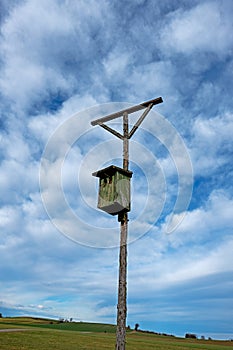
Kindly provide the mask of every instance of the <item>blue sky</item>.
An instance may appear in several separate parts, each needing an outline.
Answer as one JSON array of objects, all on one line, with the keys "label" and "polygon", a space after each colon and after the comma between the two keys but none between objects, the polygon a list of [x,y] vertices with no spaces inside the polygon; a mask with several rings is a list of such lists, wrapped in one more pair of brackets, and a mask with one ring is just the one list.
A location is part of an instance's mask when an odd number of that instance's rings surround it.
[{"label": "blue sky", "polygon": [[[97,183],[90,173],[111,163],[120,164],[121,142],[100,128],[90,126],[90,121],[126,106],[162,96],[165,103],[154,107],[155,112],[148,115],[142,127],[133,137],[130,149],[132,161],[130,167],[134,172],[132,187],[132,205],[130,233],[133,242],[129,244],[128,291],[128,325],[139,323],[141,328],[183,336],[187,332],[218,338],[233,338],[233,332],[233,243],[232,220],[233,213],[232,182],[232,137],[233,131],[232,72],[233,27],[232,20],[233,5],[231,1],[171,1],[94,1],[48,0],[10,1],[2,0],[0,4],[0,104],[1,108],[0,131],[0,247],[1,265],[0,311],[4,315],[34,315],[71,318],[78,320],[115,323],[116,318],[117,278],[118,272],[117,219],[96,210]],[[58,225],[73,233],[67,238],[53,225],[42,202],[39,178],[43,153],[47,143],[52,140],[51,150],[58,156],[67,148],[69,152],[63,156],[62,183],[67,202],[78,222],[64,215]],[[184,205],[175,218],[186,217],[172,234],[166,234],[166,226],[173,212],[176,198],[184,188],[190,190],[191,180],[184,162],[184,149],[189,152],[193,171],[193,190],[189,206]],[[56,189],[59,167],[55,164],[46,175],[42,192],[48,185],[52,209],[60,215],[63,211]],[[168,121],[164,133],[162,126]],[[180,178],[184,185],[180,189]]]}]

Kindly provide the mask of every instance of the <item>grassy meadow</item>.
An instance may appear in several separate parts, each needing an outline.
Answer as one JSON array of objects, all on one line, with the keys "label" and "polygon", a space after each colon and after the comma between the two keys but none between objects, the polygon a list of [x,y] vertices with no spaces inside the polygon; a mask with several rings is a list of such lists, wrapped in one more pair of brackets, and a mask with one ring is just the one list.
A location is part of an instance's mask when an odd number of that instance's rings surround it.
[{"label": "grassy meadow", "polygon": [[[0,319],[0,350],[92,350],[115,349],[115,326],[111,325],[79,322],[79,323],[74,322],[62,323],[52,320],[39,319],[23,317],[16,318],[4,318]],[[150,350],[154,349],[161,350],[189,350],[193,349],[208,350],[225,350],[233,348],[233,342],[227,341],[200,340],[179,338],[168,336],[162,336],[141,332],[127,331],[126,350]]]}]

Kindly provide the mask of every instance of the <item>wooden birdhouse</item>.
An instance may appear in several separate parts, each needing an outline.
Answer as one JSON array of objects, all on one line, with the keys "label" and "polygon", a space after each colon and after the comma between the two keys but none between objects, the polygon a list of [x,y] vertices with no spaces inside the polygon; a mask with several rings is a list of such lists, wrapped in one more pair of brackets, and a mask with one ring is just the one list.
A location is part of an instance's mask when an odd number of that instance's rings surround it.
[{"label": "wooden birdhouse", "polygon": [[124,211],[130,211],[130,179],[133,173],[113,165],[106,168],[93,173],[93,176],[99,177],[99,186],[98,203],[97,207],[102,210],[112,215],[116,215]]}]

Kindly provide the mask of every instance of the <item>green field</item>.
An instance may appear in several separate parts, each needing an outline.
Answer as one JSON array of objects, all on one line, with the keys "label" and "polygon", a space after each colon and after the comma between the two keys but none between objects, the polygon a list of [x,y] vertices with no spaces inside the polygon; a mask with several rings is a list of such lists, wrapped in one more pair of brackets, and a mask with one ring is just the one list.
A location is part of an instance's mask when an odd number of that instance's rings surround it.
[{"label": "green field", "polygon": [[[115,349],[115,326],[111,325],[79,322],[60,323],[56,321],[23,317],[24,318],[2,318],[0,321],[0,330],[5,330],[4,332],[0,331],[0,350],[91,350]],[[221,350],[233,348],[233,342],[227,341],[191,340],[166,336],[162,336],[141,332],[127,331],[126,350],[150,350],[154,349],[163,350],[186,350],[190,349],[211,350]]]}]

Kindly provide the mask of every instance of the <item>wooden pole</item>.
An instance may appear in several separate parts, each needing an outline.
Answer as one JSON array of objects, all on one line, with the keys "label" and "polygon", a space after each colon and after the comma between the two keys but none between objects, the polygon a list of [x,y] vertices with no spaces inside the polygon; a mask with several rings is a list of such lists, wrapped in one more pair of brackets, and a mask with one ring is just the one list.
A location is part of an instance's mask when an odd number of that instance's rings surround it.
[{"label": "wooden pole", "polygon": [[123,115],[123,151],[123,169],[127,171],[128,171],[129,161],[129,131],[128,118],[128,114],[126,111]]},{"label": "wooden pole", "polygon": [[[116,345],[116,350],[125,350],[126,321],[127,313],[127,246],[128,224],[128,216],[127,211],[123,213],[119,214],[120,228],[120,243],[119,266],[119,275],[118,294],[117,317]],[[124,112],[123,117],[123,136],[124,134],[123,143],[123,166],[124,170],[128,170],[129,160],[129,141],[128,118],[128,114]]]},{"label": "wooden pole", "polygon": [[[163,102],[162,98],[160,97],[134,106],[109,115],[91,122],[92,125],[99,125],[119,138],[123,141],[123,169],[128,171],[129,161],[129,140],[141,124],[153,106]],[[120,223],[120,242],[119,265],[119,276],[118,293],[117,316],[116,346],[116,350],[125,350],[126,321],[127,313],[127,247],[128,225],[128,215],[127,210],[118,214],[118,220]],[[104,123],[123,116],[123,135],[122,135],[110,127],[104,124]],[[129,133],[128,114],[130,114],[145,108],[147,108],[133,127]]]}]

